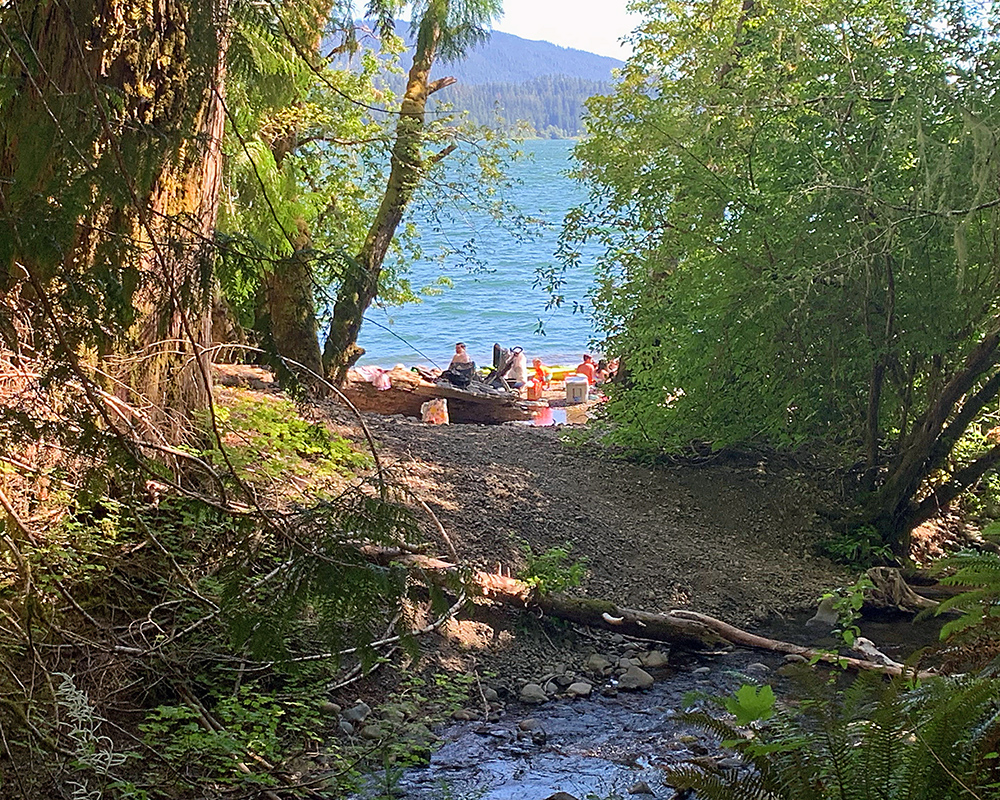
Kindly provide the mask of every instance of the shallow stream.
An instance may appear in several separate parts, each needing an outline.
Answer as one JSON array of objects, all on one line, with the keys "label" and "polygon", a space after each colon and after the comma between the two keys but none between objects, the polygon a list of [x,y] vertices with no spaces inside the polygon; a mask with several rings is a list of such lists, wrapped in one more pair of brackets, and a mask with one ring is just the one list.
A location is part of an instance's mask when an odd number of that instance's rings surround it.
[{"label": "shallow stream", "polygon": [[[673,798],[676,792],[666,783],[664,768],[696,759],[712,759],[722,767],[739,766],[711,736],[678,718],[689,692],[726,696],[747,680],[768,682],[777,677],[784,658],[774,654],[740,649],[716,655],[672,654],[670,668],[657,674],[657,681],[649,690],[604,696],[595,691],[590,699],[553,700],[534,707],[513,701],[497,722],[457,722],[440,732],[444,744],[435,752],[426,768],[406,770],[398,780],[395,796],[412,800],[545,800],[555,795],[562,800],[589,798],[638,797]],[[866,623],[861,630],[888,656],[903,662],[916,649],[936,642],[941,622],[933,620],[915,624],[904,620]],[[821,647],[836,646],[831,637],[816,638],[800,618],[768,625],[767,635]],[[378,796],[375,790],[358,798]]]}]

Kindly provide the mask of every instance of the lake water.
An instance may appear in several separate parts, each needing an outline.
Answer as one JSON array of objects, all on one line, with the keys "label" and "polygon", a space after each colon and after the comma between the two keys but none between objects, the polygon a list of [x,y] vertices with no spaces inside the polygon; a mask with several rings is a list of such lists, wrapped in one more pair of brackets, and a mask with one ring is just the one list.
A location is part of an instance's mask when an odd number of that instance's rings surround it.
[{"label": "lake water", "polygon": [[[522,346],[530,359],[538,355],[548,364],[577,364],[595,335],[589,316],[572,312],[573,300],[584,302],[592,281],[596,251],[584,252],[579,269],[566,276],[567,282],[561,291],[567,302],[562,307],[546,311],[547,294],[540,288],[532,288],[536,268],[556,265],[554,254],[565,213],[584,199],[584,189],[564,174],[569,167],[572,141],[560,140],[525,141],[523,149],[530,157],[514,165],[511,176],[521,181],[506,194],[523,215],[541,220],[538,237],[529,242],[519,241],[496,225],[487,214],[466,214],[440,231],[423,231],[420,245],[429,258],[413,265],[409,277],[414,288],[434,284],[441,275],[454,282],[439,295],[422,298],[420,303],[397,307],[369,308],[358,342],[367,352],[359,363],[385,366],[435,363],[443,368],[450,360],[456,341],[465,341],[472,358],[480,365],[492,363],[492,347],[495,341],[507,347]],[[443,263],[433,258],[445,243],[464,242],[475,233],[479,256],[488,271],[467,269],[456,255]],[[542,320],[545,335],[534,332]]]}]

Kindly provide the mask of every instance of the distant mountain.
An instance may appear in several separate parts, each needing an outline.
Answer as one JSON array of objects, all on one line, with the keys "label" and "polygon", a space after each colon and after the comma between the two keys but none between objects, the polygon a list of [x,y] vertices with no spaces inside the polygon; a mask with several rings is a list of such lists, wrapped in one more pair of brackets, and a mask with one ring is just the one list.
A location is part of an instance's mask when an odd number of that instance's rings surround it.
[{"label": "distant mountain", "polygon": [[559,75],[610,84],[613,69],[623,66],[622,61],[574,49],[565,48],[543,41],[529,40],[495,30],[487,42],[471,51],[462,61],[452,64],[442,64],[438,72],[452,74],[466,85],[511,83],[518,84],[549,76]]},{"label": "distant mountain", "polygon": [[[528,123],[539,136],[546,138],[573,137],[582,133],[581,119],[584,100],[593,95],[607,92],[611,89],[612,70],[624,65],[622,61],[541,41],[528,40],[502,32],[493,32],[489,40],[474,49],[461,61],[436,65],[435,76],[452,75],[459,81],[431,100],[451,104],[457,111],[467,111],[471,120],[477,124],[494,125],[498,111],[510,127],[522,120]],[[397,23],[397,33],[409,43],[408,23]]]}]

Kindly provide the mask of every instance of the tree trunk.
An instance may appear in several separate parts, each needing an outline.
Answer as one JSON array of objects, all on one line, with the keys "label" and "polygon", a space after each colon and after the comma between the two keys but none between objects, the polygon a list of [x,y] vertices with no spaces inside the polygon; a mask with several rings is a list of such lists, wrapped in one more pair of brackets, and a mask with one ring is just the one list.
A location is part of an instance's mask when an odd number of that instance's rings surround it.
[{"label": "tree trunk", "polygon": [[430,94],[454,82],[450,77],[430,83],[429,75],[435,59],[442,32],[440,23],[429,14],[424,21],[400,110],[387,185],[379,208],[360,251],[343,277],[335,302],[332,319],[323,352],[323,364],[328,377],[336,385],[343,385],[348,370],[364,352],[356,343],[365,312],[377,294],[382,265],[399,224],[426,167],[421,152],[424,128],[426,101]]},{"label": "tree trunk", "polygon": [[[322,376],[323,370],[319,339],[319,329],[314,307],[313,277],[304,241],[302,246],[276,266],[275,271],[266,278],[264,287],[265,301],[263,322],[270,334],[274,348],[279,356],[298,363],[318,376]],[[315,379],[308,374],[299,374],[302,383],[313,384]],[[290,368],[293,373],[297,372],[293,364]]]},{"label": "tree trunk", "polygon": [[[513,607],[528,609],[569,622],[612,631],[626,635],[696,649],[726,644],[787,654],[857,670],[875,670],[889,675],[912,674],[911,670],[899,666],[839,655],[753,634],[707,615],[683,609],[673,609],[660,613],[648,612],[619,606],[611,601],[541,593],[527,583],[507,576],[481,571],[475,571],[464,579],[478,595]],[[432,582],[447,585],[459,567],[433,557],[368,547],[366,554],[379,563],[401,563],[419,570]],[[919,676],[928,678],[929,674],[920,672]]]},{"label": "tree trunk", "polygon": [[7,50],[0,70],[21,89],[5,109],[5,124],[0,127],[0,223],[9,229],[8,248],[0,247],[1,270],[8,288],[24,276],[10,266],[20,264],[33,289],[47,294],[47,325],[61,327],[58,345],[49,344],[56,359],[94,353],[128,356],[104,371],[114,373],[138,395],[143,418],[177,437],[189,410],[206,405],[209,393],[207,363],[200,348],[211,343],[208,262],[215,224],[221,168],[222,103],[228,28],[226,0],[191,5],[185,0],[163,0],[152,5],[130,0],[80,0],[74,3],[15,0],[0,20],[0,44]]},{"label": "tree trunk", "polygon": [[968,395],[996,365],[1000,354],[1000,334],[994,331],[983,338],[973,349],[962,366],[930,400],[927,410],[914,424],[880,489],[872,495],[861,515],[859,523],[873,525],[898,558],[905,559],[909,556],[910,532],[914,526],[927,519],[971,485],[999,460],[995,449],[954,475],[952,479],[919,504],[915,500],[922,484],[932,472],[942,466],[967,426],[1000,391],[1000,374],[991,375],[974,394]]}]

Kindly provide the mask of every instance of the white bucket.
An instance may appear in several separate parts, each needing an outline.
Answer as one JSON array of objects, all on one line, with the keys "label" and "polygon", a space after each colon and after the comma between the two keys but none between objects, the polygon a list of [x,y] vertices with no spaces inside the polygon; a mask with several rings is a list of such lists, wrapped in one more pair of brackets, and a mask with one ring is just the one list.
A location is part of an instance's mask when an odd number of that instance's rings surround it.
[{"label": "white bucket", "polygon": [[565,379],[566,402],[572,404],[587,402],[588,396],[589,382],[585,375],[568,375]]}]

